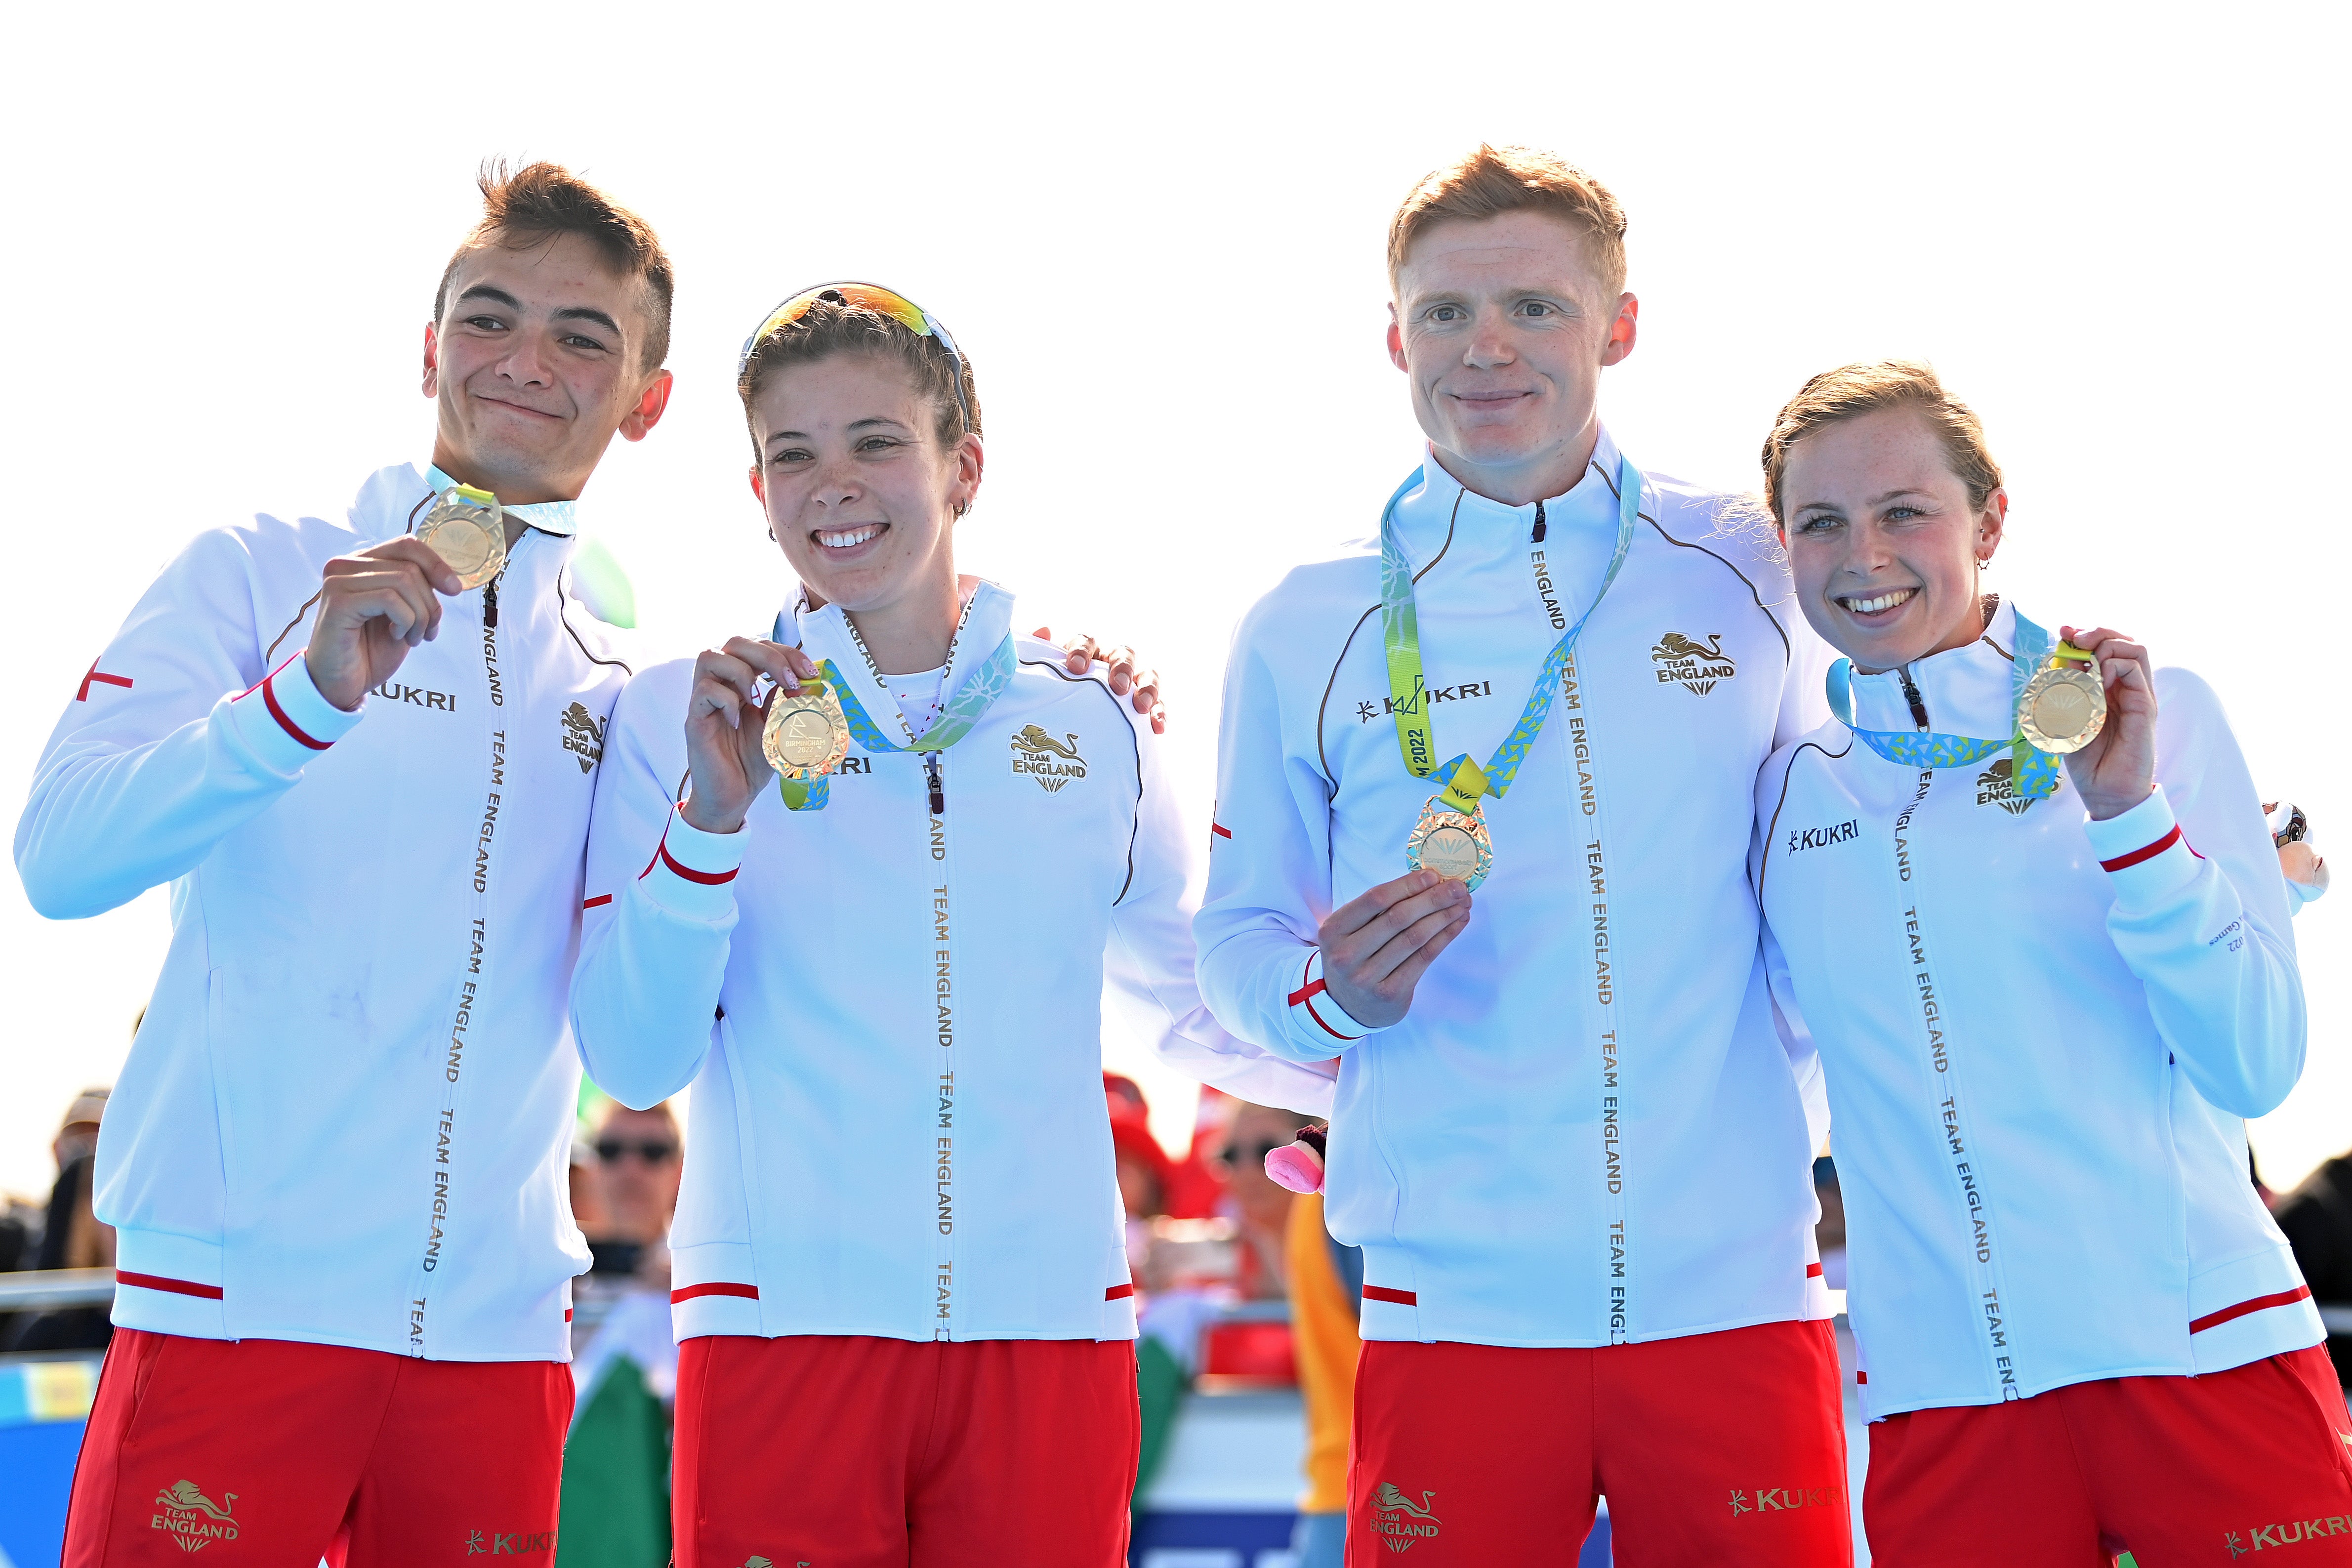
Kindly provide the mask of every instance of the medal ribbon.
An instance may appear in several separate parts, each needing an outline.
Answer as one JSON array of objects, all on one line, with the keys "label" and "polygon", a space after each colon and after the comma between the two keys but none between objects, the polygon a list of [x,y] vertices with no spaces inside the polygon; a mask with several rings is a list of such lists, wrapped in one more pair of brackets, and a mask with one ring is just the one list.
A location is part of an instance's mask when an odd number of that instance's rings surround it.
[{"label": "medal ribbon", "polygon": [[1425,469],[1416,469],[1384,507],[1381,525],[1381,568],[1383,640],[1399,742],[1405,765],[1415,777],[1435,777],[1443,788],[1434,802],[1465,815],[1476,813],[1483,795],[1504,795],[1540,732],[1580,632],[1608,592],[1629,552],[1638,512],[1643,475],[1621,453],[1618,476],[1619,526],[1612,561],[1592,603],[1548,653],[1518,721],[1482,767],[1464,753],[1440,766],[1434,765],[1433,719],[1423,710],[1424,680],[1412,569],[1397,538],[1393,520],[1398,500],[1423,479]]},{"label": "medal ribbon", "polygon": [[[1990,740],[1927,731],[1893,731],[1864,730],[1853,723],[1851,659],[1838,658],[1827,673],[1827,697],[1832,713],[1884,760],[1914,769],[1934,769],[1971,764],[2006,750],[2012,757],[2011,787],[2021,796],[2042,799],[2055,791],[2060,775],[2059,758],[2031,744],[2019,726],[2008,740]],[[2019,612],[2014,615],[2016,648],[2011,671],[2013,712],[2021,708],[2025,686],[2046,662],[2076,661],[2095,664],[2094,656],[2067,643],[2055,643],[2047,631]]]},{"label": "medal ribbon", "polygon": [[[854,695],[833,659],[826,659],[821,667],[822,681],[838,699],[853,739],[867,752],[942,752],[965,737],[1009,686],[1017,663],[1013,640],[1008,634],[978,668],[971,673],[924,734],[903,744],[887,740]],[[821,776],[807,780],[779,779],[780,791],[791,810],[824,809],[828,798],[828,778]],[[902,714],[899,719],[902,734],[907,733]]]}]

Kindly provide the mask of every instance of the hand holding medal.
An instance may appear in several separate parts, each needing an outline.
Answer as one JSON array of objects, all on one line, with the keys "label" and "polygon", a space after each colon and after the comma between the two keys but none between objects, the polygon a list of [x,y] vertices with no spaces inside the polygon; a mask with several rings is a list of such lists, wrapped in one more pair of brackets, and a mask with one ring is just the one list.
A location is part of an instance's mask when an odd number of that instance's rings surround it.
[{"label": "hand holding medal", "polygon": [[815,665],[798,648],[765,640],[738,637],[698,656],[685,726],[691,784],[679,813],[689,825],[705,832],[730,833],[739,830],[752,800],[772,770],[791,782],[815,780],[837,768],[846,751],[847,729],[836,699],[826,689]]},{"label": "hand holding medal", "polygon": [[[2144,647],[2108,627],[2084,630],[2062,626],[2063,642],[2053,657],[2070,665],[2072,682],[2096,692],[2052,703],[2043,679],[2057,672],[2040,670],[2029,683],[2020,703],[2020,729],[2037,748],[2063,755],[2067,773],[2091,817],[2105,821],[2141,804],[2153,790],[2158,704],[2148,655]],[[2055,724],[2062,732],[2037,736],[2029,725]],[[2042,687],[2042,707],[2035,707],[2036,687]]]}]

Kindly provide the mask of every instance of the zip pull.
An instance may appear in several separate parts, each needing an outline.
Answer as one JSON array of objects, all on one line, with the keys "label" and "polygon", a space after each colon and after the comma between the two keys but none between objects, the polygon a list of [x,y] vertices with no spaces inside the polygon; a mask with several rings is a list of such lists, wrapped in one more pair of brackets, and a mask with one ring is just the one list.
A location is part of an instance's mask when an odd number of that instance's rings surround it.
[{"label": "zip pull", "polygon": [[499,624],[498,603],[498,589],[499,578],[493,578],[485,587],[485,595],[483,603],[483,625],[486,629],[495,630]]},{"label": "zip pull", "polygon": [[925,752],[925,769],[929,790],[929,804],[930,814],[936,817],[944,815],[944,792],[939,752]]},{"label": "zip pull", "polygon": [[1914,683],[1906,667],[1899,668],[1897,672],[1902,689],[1917,728],[1923,731],[1930,730],[1931,723],[1922,695]]},{"label": "zip pull", "polygon": [[1545,542],[1548,530],[1544,502],[1539,499],[1535,504],[1535,516],[1530,539],[1530,543],[1541,543]]}]

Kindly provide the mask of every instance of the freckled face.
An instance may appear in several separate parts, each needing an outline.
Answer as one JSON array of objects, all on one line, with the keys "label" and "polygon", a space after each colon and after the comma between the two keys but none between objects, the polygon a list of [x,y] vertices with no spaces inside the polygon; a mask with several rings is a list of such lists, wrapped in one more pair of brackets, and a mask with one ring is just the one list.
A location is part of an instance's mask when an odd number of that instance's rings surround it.
[{"label": "freckled face", "polygon": [[1801,607],[1817,633],[1864,669],[1886,669],[1973,640],[1979,633],[1979,572],[2000,542],[2006,496],[1997,489],[1981,508],[1971,506],[1966,485],[1951,468],[1944,446],[1924,417],[1916,411],[1896,406],[1842,420],[1808,436],[1791,449],[1782,477],[1784,536]]}]

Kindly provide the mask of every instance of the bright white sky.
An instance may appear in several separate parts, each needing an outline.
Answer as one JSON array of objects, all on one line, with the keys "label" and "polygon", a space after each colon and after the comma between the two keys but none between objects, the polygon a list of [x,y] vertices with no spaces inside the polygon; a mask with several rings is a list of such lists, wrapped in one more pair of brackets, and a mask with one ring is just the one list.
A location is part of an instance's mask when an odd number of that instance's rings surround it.
[{"label": "bright white sky", "polygon": [[[765,626],[785,584],[743,479],[749,450],[730,381],[739,341],[788,291],[843,275],[890,282],[945,319],[976,363],[990,432],[989,478],[961,555],[1024,595],[1027,623],[1118,634],[1158,660],[1195,812],[1209,809],[1219,672],[1233,622],[1289,562],[1370,528],[1380,501],[1419,456],[1402,381],[1382,354],[1384,223],[1412,180],[1481,139],[1554,147],[1609,181],[1627,205],[1640,348],[1604,381],[1604,411],[1632,456],[1651,469],[1748,489],[1767,421],[1807,374],[1859,357],[1927,355],[1987,419],[2014,502],[1993,584],[2043,618],[2120,624],[2221,689],[2264,790],[2298,799],[2352,858],[2343,692],[2310,610],[2342,590],[2346,330],[2340,8],[1540,5],[1115,7],[688,6],[26,7],[16,13],[4,175],[16,373],[0,394],[19,508],[16,609],[0,628],[14,697],[0,778],[21,789],[56,714],[134,598],[192,532],[264,509],[340,510],[371,469],[427,452],[417,353],[439,268],[478,210],[469,177],[485,153],[567,162],[646,215],[677,259],[676,401],[651,440],[614,451],[583,504],[583,521],[628,567],[651,636],[678,649]],[[91,921],[47,923],[0,877],[0,949],[15,1007],[0,1071],[0,1187],[45,1194],[54,1122],[76,1089],[117,1071],[167,939],[162,894]],[[2352,885],[2297,923],[2313,1016],[2311,1066],[2294,1097],[2254,1131],[2268,1177],[2282,1186],[2352,1142]],[[1153,1079],[1172,1132],[1190,1100]]]}]

